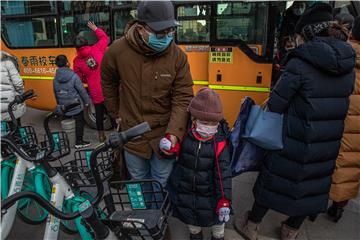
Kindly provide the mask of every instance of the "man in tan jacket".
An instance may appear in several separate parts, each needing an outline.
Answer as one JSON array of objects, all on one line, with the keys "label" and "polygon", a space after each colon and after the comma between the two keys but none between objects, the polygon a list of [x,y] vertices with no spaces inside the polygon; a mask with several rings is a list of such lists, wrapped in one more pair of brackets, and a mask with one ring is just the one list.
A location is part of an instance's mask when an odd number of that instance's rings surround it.
[{"label": "man in tan jacket", "polygon": [[360,181],[360,17],[357,17],[356,19],[350,35],[350,42],[357,54],[356,73],[356,77],[353,94],[350,97],[350,101],[348,113],[345,122],[345,126],[339,154],[336,164],[336,168],[332,178],[332,184],[330,193],[330,197],[333,202],[332,206],[328,210],[328,214],[336,223],[341,217],[345,206],[349,200],[357,197],[359,193]]},{"label": "man in tan jacket", "polygon": [[165,186],[175,160],[173,156],[164,157],[169,153],[159,147],[160,139],[167,135],[171,142],[171,147],[175,146],[185,132],[188,117],[187,108],[193,95],[193,85],[188,62],[185,54],[173,41],[174,32],[179,23],[174,19],[174,9],[171,1],[141,1],[138,6],[138,20],[129,22],[124,32],[125,36],[113,43],[106,51],[101,66],[101,82],[106,106],[109,114],[120,120],[121,132],[142,122],[147,121],[152,128],[151,132],[147,133],[142,137],[126,144],[124,155],[129,172],[133,179],[155,179]]}]

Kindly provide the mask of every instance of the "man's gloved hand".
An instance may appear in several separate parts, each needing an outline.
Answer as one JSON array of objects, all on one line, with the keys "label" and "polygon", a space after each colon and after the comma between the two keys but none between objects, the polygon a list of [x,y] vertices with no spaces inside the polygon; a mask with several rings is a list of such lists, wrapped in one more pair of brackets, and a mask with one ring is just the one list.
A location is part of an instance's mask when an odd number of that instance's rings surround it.
[{"label": "man's gloved hand", "polygon": [[230,201],[226,199],[222,198],[223,199],[220,199],[217,205],[216,212],[219,218],[219,221],[222,222],[228,222],[230,218],[230,211],[231,213],[230,206]]}]

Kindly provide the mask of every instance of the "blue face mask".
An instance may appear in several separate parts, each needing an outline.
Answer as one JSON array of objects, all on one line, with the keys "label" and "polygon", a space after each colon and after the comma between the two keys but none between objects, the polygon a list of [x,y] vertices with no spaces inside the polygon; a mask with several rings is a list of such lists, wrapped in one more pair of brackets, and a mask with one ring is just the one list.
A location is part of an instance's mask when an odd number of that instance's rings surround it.
[{"label": "blue face mask", "polygon": [[158,39],[154,33],[147,32],[149,33],[149,38],[148,45],[153,49],[158,52],[161,52],[165,50],[170,44],[173,39],[173,33],[169,33],[167,34],[162,38]]}]

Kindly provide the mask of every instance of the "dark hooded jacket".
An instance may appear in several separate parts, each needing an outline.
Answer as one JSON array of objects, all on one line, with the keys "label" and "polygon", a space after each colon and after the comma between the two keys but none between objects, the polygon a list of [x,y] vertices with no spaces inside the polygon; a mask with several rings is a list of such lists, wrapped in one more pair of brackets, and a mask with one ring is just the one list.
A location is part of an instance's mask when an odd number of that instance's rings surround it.
[{"label": "dark hooded jacket", "polygon": [[355,77],[354,71],[356,55],[350,44],[331,37],[322,37],[302,44],[289,55],[285,71],[270,95],[268,106],[271,111],[284,114],[284,150],[269,152],[266,157],[254,188],[254,193],[257,203],[264,206],[290,216],[311,215],[325,211],[328,203],[331,179],[339,149],[344,127],[344,122],[349,106],[349,97],[353,89]]},{"label": "dark hooded jacket", "polygon": [[53,82],[53,86],[56,99],[58,105],[67,105],[76,101],[79,101],[83,103],[82,105],[66,113],[67,116],[71,116],[75,115],[79,113],[83,110],[83,104],[90,104],[90,99],[80,79],[77,74],[67,67],[64,67],[57,69],[55,77]]},{"label": "dark hooded jacket", "polygon": [[197,226],[208,227],[218,223],[218,217],[216,213],[216,209],[218,202],[222,197],[218,172],[216,161],[215,146],[218,150],[218,159],[221,179],[223,185],[224,197],[231,202],[231,178],[230,155],[227,143],[222,151],[219,146],[227,141],[228,134],[228,126],[224,121],[219,125],[218,132],[214,138],[208,141],[199,141],[193,134],[190,127],[181,144],[181,152],[178,160],[170,176],[168,186],[173,206],[173,215],[185,223]]}]

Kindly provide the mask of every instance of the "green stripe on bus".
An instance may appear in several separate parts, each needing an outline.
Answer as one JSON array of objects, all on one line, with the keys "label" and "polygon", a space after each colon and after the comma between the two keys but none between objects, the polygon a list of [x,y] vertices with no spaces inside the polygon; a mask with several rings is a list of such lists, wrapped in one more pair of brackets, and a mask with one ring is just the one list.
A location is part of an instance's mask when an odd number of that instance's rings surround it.
[{"label": "green stripe on bus", "polygon": [[[241,86],[227,85],[213,85],[208,83],[210,82],[203,80],[195,80],[192,82],[196,85],[207,85],[209,88],[217,90],[224,90],[239,91],[243,91],[262,92],[270,92],[270,88],[264,87]],[[39,80],[53,80],[54,77],[44,76],[20,76],[24,79]]]},{"label": "green stripe on bus", "polygon": [[209,85],[209,88],[217,90],[226,90],[239,91],[243,91],[260,92],[270,92],[270,88],[263,87],[259,87],[243,86],[238,86],[220,85]]},{"label": "green stripe on bus", "polygon": [[43,76],[21,76],[22,79],[28,79],[35,80],[33,79],[38,80],[53,80],[54,78],[55,77]]},{"label": "green stripe on bus", "polygon": [[207,85],[210,83],[207,81],[199,80],[195,80],[192,82],[196,85]]}]

